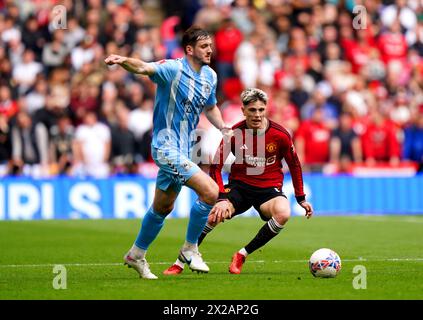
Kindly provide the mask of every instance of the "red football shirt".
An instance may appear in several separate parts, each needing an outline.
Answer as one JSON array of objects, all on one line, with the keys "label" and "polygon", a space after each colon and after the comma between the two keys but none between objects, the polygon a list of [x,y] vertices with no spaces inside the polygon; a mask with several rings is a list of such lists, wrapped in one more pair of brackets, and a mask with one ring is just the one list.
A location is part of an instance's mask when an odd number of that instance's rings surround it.
[{"label": "red football shirt", "polygon": [[228,28],[226,29],[221,29],[216,32],[215,37],[215,43],[217,54],[216,59],[220,62],[233,63],[236,50],[237,50],[243,39],[243,35],[241,31],[236,28]]},{"label": "red football shirt", "polygon": [[303,189],[303,182],[301,165],[295,151],[291,137],[287,130],[281,126],[270,120],[264,135],[254,135],[252,130],[247,128],[245,120],[236,124],[232,127],[234,134],[231,138],[230,142],[225,143],[223,139],[215,156],[213,163],[210,168],[210,176],[218,183],[221,194],[225,192],[221,173],[222,167],[230,153],[234,154],[236,159],[232,165],[229,180],[238,180],[255,187],[267,188],[272,187],[281,188],[283,184],[282,159],[285,159],[291,174],[295,192],[295,196],[305,196]]},{"label": "red football shirt", "polygon": [[374,124],[370,124],[365,132],[362,137],[363,152],[365,158],[374,158],[378,161],[388,161],[392,157],[400,157],[400,145],[396,137],[394,127],[388,123],[385,122],[382,126],[378,126]]},{"label": "red football shirt", "polygon": [[304,157],[303,162],[307,164],[321,164],[327,162],[329,158],[329,151],[330,131],[323,123],[319,123],[309,120],[302,122],[296,134],[297,137],[303,137],[305,144]]},{"label": "red football shirt", "polygon": [[393,60],[405,60],[407,56],[408,51],[408,47],[407,42],[405,36],[400,33],[399,34],[391,33],[385,33],[380,36],[379,41],[379,45],[383,60],[386,64]]}]

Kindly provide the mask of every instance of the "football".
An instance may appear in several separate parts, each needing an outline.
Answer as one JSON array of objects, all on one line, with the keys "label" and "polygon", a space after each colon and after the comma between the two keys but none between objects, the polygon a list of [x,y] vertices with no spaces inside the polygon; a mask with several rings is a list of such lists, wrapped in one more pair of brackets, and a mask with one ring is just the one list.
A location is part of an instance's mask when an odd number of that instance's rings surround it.
[{"label": "football", "polygon": [[334,251],[330,249],[326,248],[322,248],[315,251],[311,256],[309,260],[309,268],[312,275],[316,277],[329,278],[333,278],[337,276],[341,269],[341,260],[338,254]]}]

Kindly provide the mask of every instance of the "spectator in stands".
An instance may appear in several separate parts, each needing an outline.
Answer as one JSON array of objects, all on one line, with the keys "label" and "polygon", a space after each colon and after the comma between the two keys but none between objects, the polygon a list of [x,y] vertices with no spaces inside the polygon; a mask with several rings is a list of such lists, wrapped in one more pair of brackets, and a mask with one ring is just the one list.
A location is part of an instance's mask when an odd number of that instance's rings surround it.
[{"label": "spectator in stands", "polygon": [[11,158],[11,149],[10,132],[10,128],[8,123],[7,118],[4,114],[0,113],[0,166],[4,166],[4,170],[0,170],[0,176],[6,172],[8,171],[8,165]]},{"label": "spectator in stands", "polygon": [[139,108],[143,103],[145,98],[143,85],[138,82],[134,82],[125,87],[125,95],[124,100],[125,98],[125,103],[129,110],[135,110]]},{"label": "spectator in stands", "polygon": [[257,52],[258,66],[258,70],[257,85],[267,91],[271,90],[275,83],[275,76],[276,70],[280,69],[282,65],[280,55],[276,48],[276,45],[272,37],[264,37],[262,45],[258,48]]},{"label": "spectator in stands", "polygon": [[18,105],[16,101],[12,98],[12,94],[10,88],[6,85],[0,85],[0,114],[2,114],[6,116],[6,118],[10,118],[14,115],[15,115],[18,110]]},{"label": "spectator in stands", "polygon": [[66,46],[67,49],[70,50],[75,47],[84,39],[86,33],[79,23],[78,19],[75,18],[77,17],[72,16],[68,16],[67,19],[67,27],[66,31],[64,35],[64,42]]},{"label": "spectator in stands", "polygon": [[232,4],[231,18],[233,19],[237,26],[243,33],[243,34],[248,35],[254,32],[255,27],[254,23],[251,18],[254,14],[255,8],[251,5],[251,1],[247,0],[234,0]]},{"label": "spectator in stands", "polygon": [[46,105],[48,90],[48,84],[45,78],[43,77],[38,77],[36,82],[34,86],[28,93],[25,97],[27,105],[27,110],[28,112],[31,116],[38,110],[45,107]]},{"label": "spectator in stands", "polygon": [[307,69],[304,69],[304,65],[299,63],[300,64],[290,67],[290,71],[286,71],[286,75],[281,81],[281,87],[287,89],[290,93],[290,97],[291,101],[295,104],[299,111],[303,108],[304,104],[308,101],[315,87],[315,83],[313,77],[306,73]]},{"label": "spectator in stands", "polygon": [[397,18],[401,26],[407,30],[411,30],[415,27],[417,23],[417,19],[416,14],[408,5],[409,0],[395,0],[393,4],[392,1],[388,1],[392,4],[382,8],[381,13],[381,21],[384,27],[388,27],[392,25]]},{"label": "spectator in stands", "polygon": [[416,31],[414,35],[410,40],[410,41],[412,44],[412,49],[416,50],[418,56],[422,57],[423,55],[423,21],[421,18],[416,29]]},{"label": "spectator in stands", "polygon": [[[227,80],[223,86],[223,92],[226,98],[226,100],[222,103],[221,107],[223,119],[228,125],[232,126],[244,119],[244,116],[241,109],[242,105],[241,98],[240,100],[240,95],[244,88],[242,83],[241,83],[240,79],[236,78],[232,78]],[[215,152],[213,151],[213,157]]]},{"label": "spectator in stands", "polygon": [[27,112],[21,110],[16,117],[16,125],[11,130],[12,157],[13,173],[18,174],[38,175],[40,174],[44,175],[48,174],[48,132],[45,126],[41,123],[35,123]]},{"label": "spectator in stands", "polygon": [[293,27],[290,31],[290,36],[289,49],[285,61],[285,69],[288,74],[294,74],[297,72],[293,70],[299,67],[300,65],[300,69],[306,71],[309,67],[309,53],[310,49],[307,40],[307,36],[305,32],[302,28],[298,27]]},{"label": "spectator in stands", "polygon": [[385,116],[381,112],[376,109],[371,111],[370,116],[370,121],[362,137],[363,154],[366,165],[373,166],[377,164],[386,164],[394,166],[399,165],[400,155],[400,146],[396,134],[395,128],[392,123],[388,122]]},{"label": "spectator in stands", "polygon": [[298,111],[294,104],[289,100],[289,92],[285,90],[277,90],[274,95],[268,112],[268,117],[272,120],[281,125],[289,131],[292,137],[298,128],[300,123],[300,119]]},{"label": "spectator in stands", "polygon": [[99,99],[100,91],[98,86],[92,84],[82,83],[73,88],[73,90],[70,102],[70,109],[73,115],[74,123],[76,125],[82,123],[85,116],[88,112],[98,112],[99,108]]},{"label": "spectator in stands", "polygon": [[104,124],[98,121],[97,114],[93,111],[90,110],[85,113],[82,124],[77,127],[73,146],[74,162],[72,172],[74,175],[85,176],[89,176],[99,178],[104,178],[108,176],[109,172],[109,167],[108,162],[110,157],[111,145],[111,140],[110,129]]},{"label": "spectator in stands", "polygon": [[154,164],[154,161],[151,154],[151,147],[152,139],[153,129],[151,128],[143,134],[141,138],[138,142],[138,150],[143,162]]},{"label": "spectator in stands", "polygon": [[109,126],[117,122],[116,117],[116,109],[118,105],[124,103],[118,99],[118,90],[116,86],[113,82],[107,81],[102,85],[101,106],[101,113],[103,117],[104,115],[105,120],[109,125]]},{"label": "spectator in stands", "polygon": [[423,172],[423,105],[420,106],[412,118],[413,120],[411,124],[405,128],[404,133],[404,139],[403,158],[406,160],[413,161],[417,163],[419,172]]},{"label": "spectator in stands", "polygon": [[240,30],[236,26],[234,22],[229,18],[225,18],[217,31],[215,35],[216,59],[217,74],[219,78],[218,82],[221,90],[223,85],[228,78],[233,78],[235,75],[234,65],[235,55],[237,49],[243,40],[243,36]]},{"label": "spectator in stands", "polygon": [[[143,98],[138,105],[138,107],[130,112],[128,122],[129,120],[128,126],[131,131],[135,134],[137,141],[140,141],[145,133],[149,131],[152,127],[153,113],[153,108],[154,104],[152,99],[145,99]],[[140,84],[133,84],[132,88],[139,88],[135,90],[142,90]],[[138,91],[135,95],[141,94],[142,91]]]},{"label": "spectator in stands", "polygon": [[322,26],[322,38],[320,42],[319,42],[317,46],[317,50],[322,58],[323,63],[324,62],[329,58],[328,55],[328,45],[335,43],[337,43],[339,36],[338,30],[335,24],[327,24]]},{"label": "spectator in stands", "polygon": [[[362,72],[362,68],[366,67],[369,62],[371,53],[374,50],[378,50],[376,44],[376,40],[374,36],[371,28],[362,29],[354,30],[353,34],[354,38],[350,39],[343,37],[341,39],[341,44],[343,51],[344,49],[346,59],[351,63],[352,67],[352,72],[358,74]],[[347,28],[353,28],[350,26],[346,27]]]},{"label": "spectator in stands", "polygon": [[384,63],[387,65],[393,61],[397,61],[401,63],[405,63],[408,47],[406,39],[402,32],[400,22],[398,18],[389,25],[388,29],[381,34],[378,39],[378,44]]},{"label": "spectator in stands", "polygon": [[22,33],[22,41],[25,47],[33,51],[36,57],[36,61],[40,61],[41,56],[43,49],[43,47],[46,41],[46,35],[40,27],[38,23],[37,19],[33,14],[27,17]]},{"label": "spectator in stands", "polygon": [[204,0],[200,1],[202,5],[196,13],[195,15],[193,24],[197,25],[202,28],[214,33],[218,29],[222,22],[222,16],[221,12],[218,7],[215,0]]},{"label": "spectator in stands", "polygon": [[311,76],[314,82],[314,83],[318,83],[322,81],[323,79],[324,65],[322,62],[322,58],[318,52],[313,50],[310,54],[310,63],[309,67],[306,72],[307,74]]},{"label": "spectator in stands", "polygon": [[304,104],[301,110],[301,118],[305,120],[311,118],[314,110],[319,109],[323,112],[323,120],[328,128],[332,129],[336,127],[338,123],[338,111],[336,106],[328,100],[328,93],[321,87],[317,87],[313,93],[312,97],[309,101]]},{"label": "spectator in stands", "polygon": [[242,83],[245,88],[252,87],[256,87],[257,80],[259,71],[258,61],[256,52],[256,48],[260,45],[261,39],[258,33],[253,32],[239,45],[235,53],[234,65],[235,71]]},{"label": "spectator in stands", "polygon": [[80,45],[72,49],[71,54],[71,60],[74,70],[78,70],[86,63],[90,63],[94,58],[94,54],[95,39],[90,35],[86,34],[83,40],[80,44]]},{"label": "spectator in stands", "polygon": [[154,60],[155,59],[154,52],[154,45],[151,40],[151,36],[150,38],[151,33],[149,30],[145,29],[141,29],[136,32],[135,44],[134,42],[133,47],[134,51],[142,60],[150,62]]},{"label": "spectator in stands", "polygon": [[54,30],[52,42],[46,44],[43,49],[42,56],[42,61],[46,69],[48,74],[51,69],[60,66],[64,64],[65,60],[69,53],[69,51],[64,41],[65,33],[62,29]]},{"label": "spectator in stands", "polygon": [[11,75],[13,76],[13,75],[14,70],[17,66],[21,64],[22,60],[22,57],[25,50],[25,47],[22,42],[20,36],[16,35],[16,36],[10,39],[6,42],[7,41],[3,41],[7,44],[8,52],[8,57],[11,63],[12,69]]},{"label": "spectator in stands", "polygon": [[362,163],[362,150],[360,138],[353,129],[352,122],[352,116],[348,113],[345,112],[340,115],[339,122],[339,127],[333,130],[332,130],[330,142],[330,162],[336,165],[338,172],[350,172],[351,166],[354,163]]},{"label": "spectator in stands", "polygon": [[0,38],[4,43],[8,43],[10,45],[12,41],[15,42],[15,41],[20,43],[22,38],[22,33],[16,20],[9,14],[10,15],[6,15],[3,19],[3,14],[2,17],[2,31],[1,38]]},{"label": "spectator in stands", "polygon": [[330,132],[329,128],[326,127],[324,120],[324,110],[317,108],[313,110],[311,118],[302,122],[295,136],[295,146],[301,163],[303,163],[305,171],[321,171],[325,163],[329,162],[329,154]]},{"label": "spectator in stands", "polygon": [[411,118],[411,113],[410,106],[411,100],[408,95],[405,88],[401,87],[396,94],[396,95],[392,100],[392,107],[389,111],[389,118],[397,127],[402,128],[410,122]]},{"label": "spectator in stands", "polygon": [[26,93],[34,84],[36,79],[37,74],[41,73],[43,71],[43,67],[41,63],[35,61],[35,56],[33,51],[29,49],[25,49],[22,57],[22,61],[16,64],[13,69],[12,76],[18,88],[18,93],[22,94]]},{"label": "spectator in stands", "polygon": [[32,115],[35,122],[43,123],[48,131],[57,123],[58,118],[68,111],[67,107],[69,103],[68,92],[67,88],[60,86],[50,86],[49,91],[46,97],[45,102],[45,106],[36,110]]},{"label": "spectator in stands", "polygon": [[14,86],[14,84],[11,77],[12,71],[12,65],[9,58],[5,47],[1,46],[0,47],[0,85],[5,84],[3,85],[7,85],[10,87]]},{"label": "spectator in stands", "polygon": [[70,170],[72,165],[73,159],[72,146],[74,138],[74,128],[69,117],[65,113],[58,118],[56,126],[55,124],[50,130],[50,156],[52,168],[52,172],[62,175],[66,175],[70,174]]},{"label": "spectator in stands", "polygon": [[276,46],[279,52],[283,54],[287,52],[288,51],[289,35],[289,31],[291,27],[291,23],[289,18],[285,15],[279,15],[274,22],[271,22],[271,26],[272,26],[277,35],[276,44]]},{"label": "spectator in stands", "polygon": [[129,130],[128,126],[129,122],[129,112],[124,106],[117,109],[117,124],[111,127],[111,152],[112,172],[115,174],[121,174],[136,173],[136,168],[135,164],[136,156],[136,149],[137,145],[135,136],[133,132]]}]

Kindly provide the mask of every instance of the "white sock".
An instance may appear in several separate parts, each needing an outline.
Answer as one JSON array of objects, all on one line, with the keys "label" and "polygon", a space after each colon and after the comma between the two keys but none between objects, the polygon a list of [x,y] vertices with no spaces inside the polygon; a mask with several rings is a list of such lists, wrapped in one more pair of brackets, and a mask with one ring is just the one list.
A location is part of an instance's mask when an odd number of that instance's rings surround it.
[{"label": "white sock", "polygon": [[181,261],[178,259],[177,259],[174,264],[175,265],[179,266],[180,268],[184,269],[184,267],[185,263]]},{"label": "white sock", "polygon": [[182,251],[194,251],[194,252],[198,251],[198,248],[197,243],[194,244],[187,241],[186,240],[182,248]]},{"label": "white sock", "polygon": [[137,260],[141,259],[145,259],[146,252],[147,251],[138,247],[134,244],[133,245],[130,250],[130,256],[135,259]]},{"label": "white sock", "polygon": [[246,257],[248,256],[248,252],[244,249],[246,248],[243,248],[239,250],[238,253],[239,253]]}]

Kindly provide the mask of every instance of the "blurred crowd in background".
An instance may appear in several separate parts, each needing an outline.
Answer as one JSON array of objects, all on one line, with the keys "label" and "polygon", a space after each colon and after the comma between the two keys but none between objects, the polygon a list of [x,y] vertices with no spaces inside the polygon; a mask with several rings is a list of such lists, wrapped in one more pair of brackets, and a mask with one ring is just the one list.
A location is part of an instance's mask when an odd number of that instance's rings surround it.
[{"label": "blurred crowd in background", "polygon": [[[155,86],[147,77],[134,75],[119,67],[109,67],[103,61],[110,53],[134,57],[150,62],[183,57],[180,41],[183,31],[193,24],[203,27],[213,35],[215,48],[212,66],[218,75],[218,104],[227,123],[234,124],[243,119],[239,94],[246,87],[259,87],[269,94],[268,117],[287,128],[292,135],[305,171],[347,173],[356,165],[371,167],[387,166],[393,169],[412,163],[421,172],[423,160],[423,3],[419,0],[196,0],[189,1],[157,0],[82,0],[67,1],[43,0],[0,0],[0,174],[43,176],[66,175],[105,177],[114,174],[142,173],[142,168],[151,163],[150,147]],[[220,142],[220,133],[201,117],[199,127],[207,131],[202,150],[210,158]]]}]

